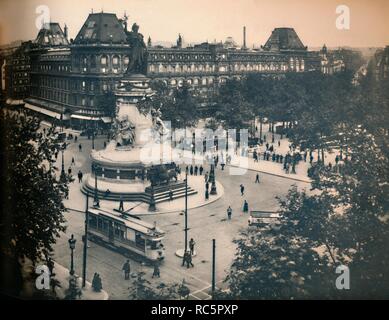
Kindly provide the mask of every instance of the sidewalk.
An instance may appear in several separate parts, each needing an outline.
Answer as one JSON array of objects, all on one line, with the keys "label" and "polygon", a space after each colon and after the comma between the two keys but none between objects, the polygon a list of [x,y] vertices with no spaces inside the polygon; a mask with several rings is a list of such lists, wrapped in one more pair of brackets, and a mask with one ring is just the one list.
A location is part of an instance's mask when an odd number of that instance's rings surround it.
[{"label": "sidewalk", "polygon": [[[247,157],[239,156],[235,154],[231,154],[232,160],[230,164],[226,165],[229,170],[231,175],[241,175],[245,174],[247,170],[260,172],[266,174],[274,175],[280,177],[303,182],[310,183],[311,179],[307,175],[307,171],[310,166],[309,162],[300,161],[300,162],[296,167],[296,174],[291,173],[287,174],[283,169],[283,164],[261,159],[260,158],[259,162],[255,162],[251,154]],[[194,155],[189,151],[184,151],[183,153],[184,163],[191,164],[192,162],[197,164],[201,164],[206,162],[204,155],[198,154]],[[219,159],[220,157],[220,151],[219,153]],[[234,170],[233,168],[237,169],[239,170]]]},{"label": "sidewalk", "polygon": [[[66,295],[66,291],[69,287],[69,281],[70,277],[69,270],[58,263],[54,263],[54,268],[53,273],[55,274],[54,278],[60,282],[60,287],[55,287],[56,294],[59,299],[64,299]],[[99,292],[95,292],[92,288],[91,283],[87,281],[86,282],[85,288],[82,288],[82,278],[75,275],[77,278],[77,288],[81,288],[82,294],[79,300],[108,300],[109,296],[107,292],[103,290]]]}]

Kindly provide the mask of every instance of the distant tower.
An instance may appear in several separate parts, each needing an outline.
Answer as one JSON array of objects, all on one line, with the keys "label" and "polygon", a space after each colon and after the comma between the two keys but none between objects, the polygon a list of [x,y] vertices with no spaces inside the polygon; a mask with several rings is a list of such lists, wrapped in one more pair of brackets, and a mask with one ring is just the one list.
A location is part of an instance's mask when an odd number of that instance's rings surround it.
[{"label": "distant tower", "polygon": [[67,40],[68,38],[68,28],[66,24],[65,23],[64,30],[64,35]]},{"label": "distant tower", "polygon": [[152,47],[152,43],[150,35],[148,38],[147,45],[148,47]]},{"label": "distant tower", "polygon": [[127,17],[126,12],[124,12],[123,23],[123,24],[125,31],[128,31],[128,25],[127,20],[128,22],[128,15]]},{"label": "distant tower", "polygon": [[177,46],[178,48],[182,48],[182,42],[183,42],[181,34],[179,34],[177,41]]},{"label": "distant tower", "polygon": [[246,49],[247,48],[246,43],[246,26],[244,26],[243,29],[243,49]]}]

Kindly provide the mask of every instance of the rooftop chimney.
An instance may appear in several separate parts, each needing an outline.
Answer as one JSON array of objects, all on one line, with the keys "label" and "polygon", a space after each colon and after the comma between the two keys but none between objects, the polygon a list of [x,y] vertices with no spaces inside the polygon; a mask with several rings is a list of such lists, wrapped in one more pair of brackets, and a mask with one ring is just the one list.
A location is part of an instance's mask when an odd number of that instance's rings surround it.
[{"label": "rooftop chimney", "polygon": [[246,26],[244,26],[243,29],[243,49],[246,49],[247,48],[246,43]]},{"label": "rooftop chimney", "polygon": [[67,40],[68,38],[68,28],[66,24],[65,23],[64,30],[64,35]]}]

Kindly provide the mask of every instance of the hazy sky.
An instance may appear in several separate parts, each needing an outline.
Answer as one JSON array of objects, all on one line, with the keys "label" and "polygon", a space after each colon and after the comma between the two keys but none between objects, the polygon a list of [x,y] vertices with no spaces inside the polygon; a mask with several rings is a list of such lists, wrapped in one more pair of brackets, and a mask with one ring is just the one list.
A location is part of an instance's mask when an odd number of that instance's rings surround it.
[{"label": "hazy sky", "polygon": [[[114,12],[121,18],[125,10],[129,16],[129,25],[136,21],[140,26],[140,31],[146,38],[150,35],[153,40],[174,42],[179,32],[183,35],[185,42],[196,42],[222,40],[231,35],[240,45],[242,42],[242,26],[246,25],[248,46],[264,44],[274,27],[294,27],[304,44],[310,46],[320,46],[325,43],[329,46],[382,46],[389,45],[389,0],[383,0],[0,0],[0,45],[16,40],[34,39],[38,31],[34,22],[40,14],[35,12],[38,5],[47,5],[50,10],[51,21],[60,23],[63,28],[65,22],[69,28],[69,37],[74,38],[92,9],[96,12]],[[337,30],[335,22],[337,17],[336,7],[343,4],[349,6],[351,13],[351,30]]]}]

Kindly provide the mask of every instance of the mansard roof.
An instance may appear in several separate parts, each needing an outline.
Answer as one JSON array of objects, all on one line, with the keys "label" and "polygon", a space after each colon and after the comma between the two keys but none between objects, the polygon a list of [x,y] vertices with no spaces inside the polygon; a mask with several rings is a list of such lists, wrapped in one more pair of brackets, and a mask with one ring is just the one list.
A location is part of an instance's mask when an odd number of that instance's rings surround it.
[{"label": "mansard roof", "polygon": [[278,51],[289,50],[296,51],[307,50],[307,48],[302,42],[293,28],[275,28],[266,43],[262,48],[268,51]]},{"label": "mansard roof", "polygon": [[116,14],[108,13],[91,13],[88,17],[75,39],[74,42],[76,44],[86,43],[117,44],[126,43],[126,36],[125,31],[122,24],[117,17]]},{"label": "mansard roof", "polygon": [[68,40],[66,38],[62,29],[58,23],[54,23],[50,22],[51,23],[45,23],[42,27],[40,31],[39,31],[34,43],[44,46],[65,46],[69,44]]}]

